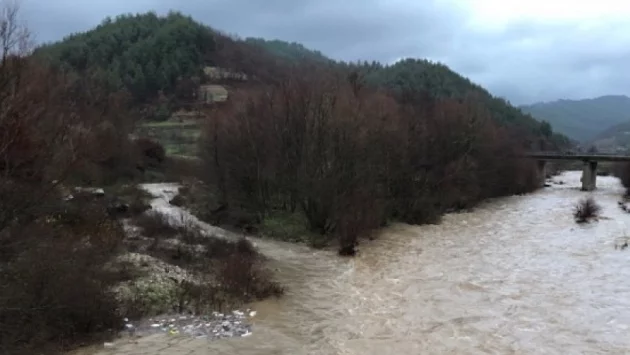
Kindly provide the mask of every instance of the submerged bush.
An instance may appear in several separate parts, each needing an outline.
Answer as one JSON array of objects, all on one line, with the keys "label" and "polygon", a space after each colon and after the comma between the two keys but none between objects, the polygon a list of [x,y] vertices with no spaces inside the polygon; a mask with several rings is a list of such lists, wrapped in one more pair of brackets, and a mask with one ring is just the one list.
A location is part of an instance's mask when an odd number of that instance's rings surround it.
[{"label": "submerged bush", "polygon": [[584,223],[588,222],[593,219],[598,217],[601,210],[601,206],[591,197],[589,197],[581,200],[575,205],[573,215],[577,223]]}]

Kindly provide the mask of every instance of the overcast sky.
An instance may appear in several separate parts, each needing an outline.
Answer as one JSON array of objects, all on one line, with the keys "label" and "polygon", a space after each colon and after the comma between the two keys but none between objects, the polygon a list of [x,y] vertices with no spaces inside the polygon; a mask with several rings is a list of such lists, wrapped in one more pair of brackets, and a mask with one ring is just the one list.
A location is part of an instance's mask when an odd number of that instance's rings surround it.
[{"label": "overcast sky", "polygon": [[252,36],[296,41],[336,59],[351,60],[362,59],[392,62],[405,57],[427,58],[441,62],[515,104],[554,100],[563,98],[576,99],[611,94],[630,94],[630,1],[600,0],[591,1],[585,0],[22,0],[22,14],[39,41],[56,40],[72,32],[86,30],[98,24],[103,17],[132,12],[179,10],[213,27],[245,37]]}]

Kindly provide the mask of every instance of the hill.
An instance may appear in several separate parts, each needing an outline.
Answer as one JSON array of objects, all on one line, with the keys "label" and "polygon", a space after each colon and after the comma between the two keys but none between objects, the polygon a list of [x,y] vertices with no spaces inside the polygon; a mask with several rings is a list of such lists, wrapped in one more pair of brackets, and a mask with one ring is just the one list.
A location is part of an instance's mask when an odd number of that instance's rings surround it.
[{"label": "hill", "polygon": [[[445,65],[420,59],[407,59],[388,66],[377,67],[377,70],[367,70],[367,78],[376,84],[394,91],[398,95],[408,91],[425,92],[436,98],[444,98],[461,99],[471,95],[484,106],[492,115],[495,120],[503,125],[511,126],[526,130],[540,136],[551,138],[553,134],[552,128],[548,123],[539,121],[530,115],[526,114],[503,99],[495,97],[482,87],[472,82],[468,79],[453,71]],[[556,135],[553,139],[558,142],[567,143],[566,138]],[[373,63],[367,67],[374,67]]]},{"label": "hill", "polygon": [[625,122],[614,125],[600,132],[592,139],[588,143],[589,145],[594,146],[600,151],[607,152],[626,152],[630,150],[630,120]]},{"label": "hill", "polygon": [[[36,55],[83,77],[89,76],[97,79],[113,93],[123,89],[129,92],[137,105],[145,105],[146,119],[164,120],[198,100],[200,95],[207,95],[198,89],[209,84],[227,85],[227,90],[237,82],[273,84],[279,82],[292,66],[301,65],[329,66],[347,72],[360,72],[367,82],[392,92],[402,101],[403,96],[426,94],[433,98],[462,99],[473,96],[492,116],[494,120],[502,125],[512,127],[555,146],[567,144],[566,138],[554,134],[549,124],[539,122],[502,99],[493,97],[489,92],[441,64],[417,59],[410,59],[386,66],[376,63],[345,63],[333,61],[320,52],[307,49],[302,44],[256,38],[239,39],[194,21],[191,17],[175,12],[161,16],[151,13],[119,16],[114,19],[107,18],[95,28],[86,32],[73,34],[58,42],[45,45],[34,51]],[[528,143],[538,148],[541,143],[534,138]]]},{"label": "hill", "polygon": [[251,37],[244,39],[246,43],[252,44],[263,47],[266,50],[275,56],[286,59],[294,63],[306,60],[324,63],[331,63],[334,61],[318,51],[311,50],[298,43],[292,42],[291,43],[279,40],[269,40],[261,38],[255,38]]},{"label": "hill", "polygon": [[630,120],[630,98],[626,96],[616,95],[610,95],[591,99],[577,100],[560,100],[551,102],[539,103],[519,107],[524,111],[541,120],[547,120],[557,131],[566,135],[573,139],[585,142],[594,139],[597,132],[601,132],[603,127],[609,127]]},{"label": "hill", "polygon": [[178,13],[171,13],[165,17],[157,16],[154,12],[141,15],[122,15],[113,20],[108,18],[92,30],[82,33],[73,34],[56,43],[44,45],[35,51],[35,55],[44,57],[63,69],[69,69],[78,73],[97,77],[112,91],[127,88],[137,102],[144,102],[156,96],[161,89],[167,93],[174,92],[178,78],[199,76],[204,63],[211,61],[210,55],[217,49],[217,43],[212,35],[205,27]]}]

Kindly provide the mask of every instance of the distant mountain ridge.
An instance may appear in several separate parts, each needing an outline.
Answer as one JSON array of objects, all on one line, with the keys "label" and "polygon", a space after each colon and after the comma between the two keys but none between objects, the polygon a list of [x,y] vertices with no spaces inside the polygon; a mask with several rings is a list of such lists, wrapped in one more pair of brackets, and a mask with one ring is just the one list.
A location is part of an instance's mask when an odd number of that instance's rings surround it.
[{"label": "distant mountain ridge", "polygon": [[595,139],[598,134],[610,127],[630,120],[630,97],[623,95],[607,95],[595,98],[579,100],[569,100],[565,99],[549,102],[541,102],[528,105],[523,105],[519,107],[523,112],[528,113],[540,120],[545,120],[551,124],[554,130],[578,141],[585,142]]},{"label": "distant mountain ridge", "polygon": [[628,121],[611,126],[597,134],[588,144],[595,147],[600,151],[615,152],[628,152],[630,149],[630,119]]}]

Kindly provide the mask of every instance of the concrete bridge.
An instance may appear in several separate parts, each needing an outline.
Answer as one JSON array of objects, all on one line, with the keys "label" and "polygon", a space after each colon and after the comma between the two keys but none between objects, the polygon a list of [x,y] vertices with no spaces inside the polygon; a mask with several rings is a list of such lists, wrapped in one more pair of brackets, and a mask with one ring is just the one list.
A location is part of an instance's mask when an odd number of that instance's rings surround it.
[{"label": "concrete bridge", "polygon": [[542,185],[545,185],[546,175],[546,163],[550,160],[570,160],[583,161],[582,186],[582,191],[593,191],[596,187],[597,166],[599,161],[608,162],[630,162],[630,156],[625,155],[603,154],[566,153],[548,152],[527,153],[525,157],[536,159],[538,162],[538,167]]}]

